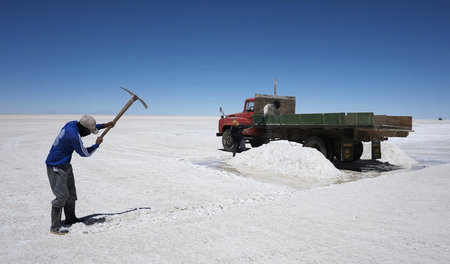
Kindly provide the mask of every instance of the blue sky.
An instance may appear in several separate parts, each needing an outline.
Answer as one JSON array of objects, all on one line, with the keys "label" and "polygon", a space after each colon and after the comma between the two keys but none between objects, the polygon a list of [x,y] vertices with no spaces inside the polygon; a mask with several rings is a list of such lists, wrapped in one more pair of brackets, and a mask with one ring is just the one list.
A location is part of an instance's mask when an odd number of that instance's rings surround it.
[{"label": "blue sky", "polygon": [[411,115],[415,118],[450,118],[450,1],[325,1],[132,1],[38,1],[0,0],[0,113],[63,113],[116,114],[130,97],[118,87],[123,86],[133,91],[149,104],[148,110],[137,104],[132,106],[127,114],[174,115],[193,115],[210,116],[219,115],[218,109],[221,105],[226,113],[242,111],[244,99],[258,93],[273,94],[273,80],[278,77],[278,95],[297,96],[297,113],[336,112],[372,112],[391,115]]}]

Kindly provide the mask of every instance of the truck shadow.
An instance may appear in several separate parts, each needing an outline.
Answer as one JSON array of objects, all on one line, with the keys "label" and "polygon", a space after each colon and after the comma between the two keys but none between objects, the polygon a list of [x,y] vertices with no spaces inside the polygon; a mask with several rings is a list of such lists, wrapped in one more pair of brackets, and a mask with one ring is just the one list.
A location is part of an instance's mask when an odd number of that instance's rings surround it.
[{"label": "truck shadow", "polygon": [[336,161],[336,160],[332,162],[334,166],[338,169],[343,170],[347,170],[361,172],[385,172],[392,171],[400,169],[403,169],[404,167],[396,165],[391,164],[387,162],[383,162],[375,160],[360,160],[352,162],[346,162]]},{"label": "truck shadow", "polygon": [[[240,151],[236,153],[239,153],[244,152],[251,149],[252,148],[247,148],[247,147],[244,149],[240,149]],[[228,151],[223,148],[219,149],[218,150],[225,152],[233,153],[230,151]]]},{"label": "truck shadow", "polygon": [[[134,208],[120,212],[114,213],[96,213],[92,214],[79,218],[81,223],[85,224],[86,225],[92,225],[100,223],[104,223],[106,220],[106,216],[120,215],[128,213],[139,210],[149,210],[152,208],[150,207],[136,207],[138,208]],[[60,222],[62,224],[60,225],[68,227],[72,225],[70,224],[66,224],[64,220]]]},{"label": "truck shadow", "polygon": [[[247,144],[250,144],[247,142],[246,144],[243,140],[240,145],[237,153],[245,152],[246,151],[252,148],[250,147],[251,148],[247,147]],[[228,152],[232,153],[232,151],[228,151],[225,149],[223,148],[219,148],[221,149],[217,149],[224,152]]]}]

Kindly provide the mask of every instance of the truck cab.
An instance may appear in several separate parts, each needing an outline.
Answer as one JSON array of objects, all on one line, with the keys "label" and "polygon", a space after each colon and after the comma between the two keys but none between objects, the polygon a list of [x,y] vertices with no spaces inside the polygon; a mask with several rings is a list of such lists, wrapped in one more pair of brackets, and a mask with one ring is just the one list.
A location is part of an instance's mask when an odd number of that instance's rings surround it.
[{"label": "truck cab", "polygon": [[[231,137],[231,135],[229,131],[233,124],[233,120],[236,120],[241,125],[252,125],[253,123],[252,119],[255,112],[255,98],[247,98],[245,101],[243,110],[241,113],[237,113],[226,115],[222,114],[221,118],[219,121],[218,129],[219,131],[215,136],[222,136],[222,142],[225,150],[230,151],[232,150],[233,144]],[[249,141],[252,146],[261,145],[264,143],[259,144],[255,141],[255,137],[261,134],[261,130],[251,127],[250,128],[244,129],[243,132],[244,139]]]}]

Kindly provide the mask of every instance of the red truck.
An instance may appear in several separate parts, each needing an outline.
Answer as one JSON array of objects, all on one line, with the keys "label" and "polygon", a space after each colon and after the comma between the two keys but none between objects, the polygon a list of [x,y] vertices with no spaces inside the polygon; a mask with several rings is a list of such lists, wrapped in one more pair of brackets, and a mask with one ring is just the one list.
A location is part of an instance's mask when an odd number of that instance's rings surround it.
[{"label": "red truck", "polygon": [[[372,142],[372,160],[381,158],[380,142],[386,140],[390,137],[407,137],[412,130],[412,116],[397,116],[375,115],[369,112],[359,113],[329,113],[307,114],[295,114],[295,97],[289,96],[277,96],[256,94],[254,98],[249,98],[245,100],[243,112],[228,115],[222,114],[218,127],[219,131],[216,135],[222,137],[222,144],[225,150],[232,151],[233,147],[230,130],[234,119],[243,125],[252,126],[243,130],[244,140],[254,147],[258,147],[273,140],[287,140],[301,143],[305,146],[315,148],[330,160],[336,159],[342,161],[355,161],[360,159],[363,151],[362,142]],[[264,107],[275,102],[280,105],[277,114],[264,114]]]}]

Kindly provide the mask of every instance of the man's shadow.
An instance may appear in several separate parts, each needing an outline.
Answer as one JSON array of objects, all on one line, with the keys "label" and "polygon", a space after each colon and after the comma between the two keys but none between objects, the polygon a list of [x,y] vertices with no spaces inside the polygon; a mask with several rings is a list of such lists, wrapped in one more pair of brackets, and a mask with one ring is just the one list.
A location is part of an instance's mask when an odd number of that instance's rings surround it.
[{"label": "man's shadow", "polygon": [[[100,223],[104,223],[106,220],[106,216],[119,215],[128,213],[139,210],[149,210],[152,208],[150,207],[139,207],[131,209],[125,211],[114,213],[98,213],[92,214],[79,218],[80,221],[77,222],[82,223],[86,225],[92,225]],[[62,222],[61,220],[61,225],[64,226],[68,227],[72,225],[73,224],[66,224],[64,219]]]}]

